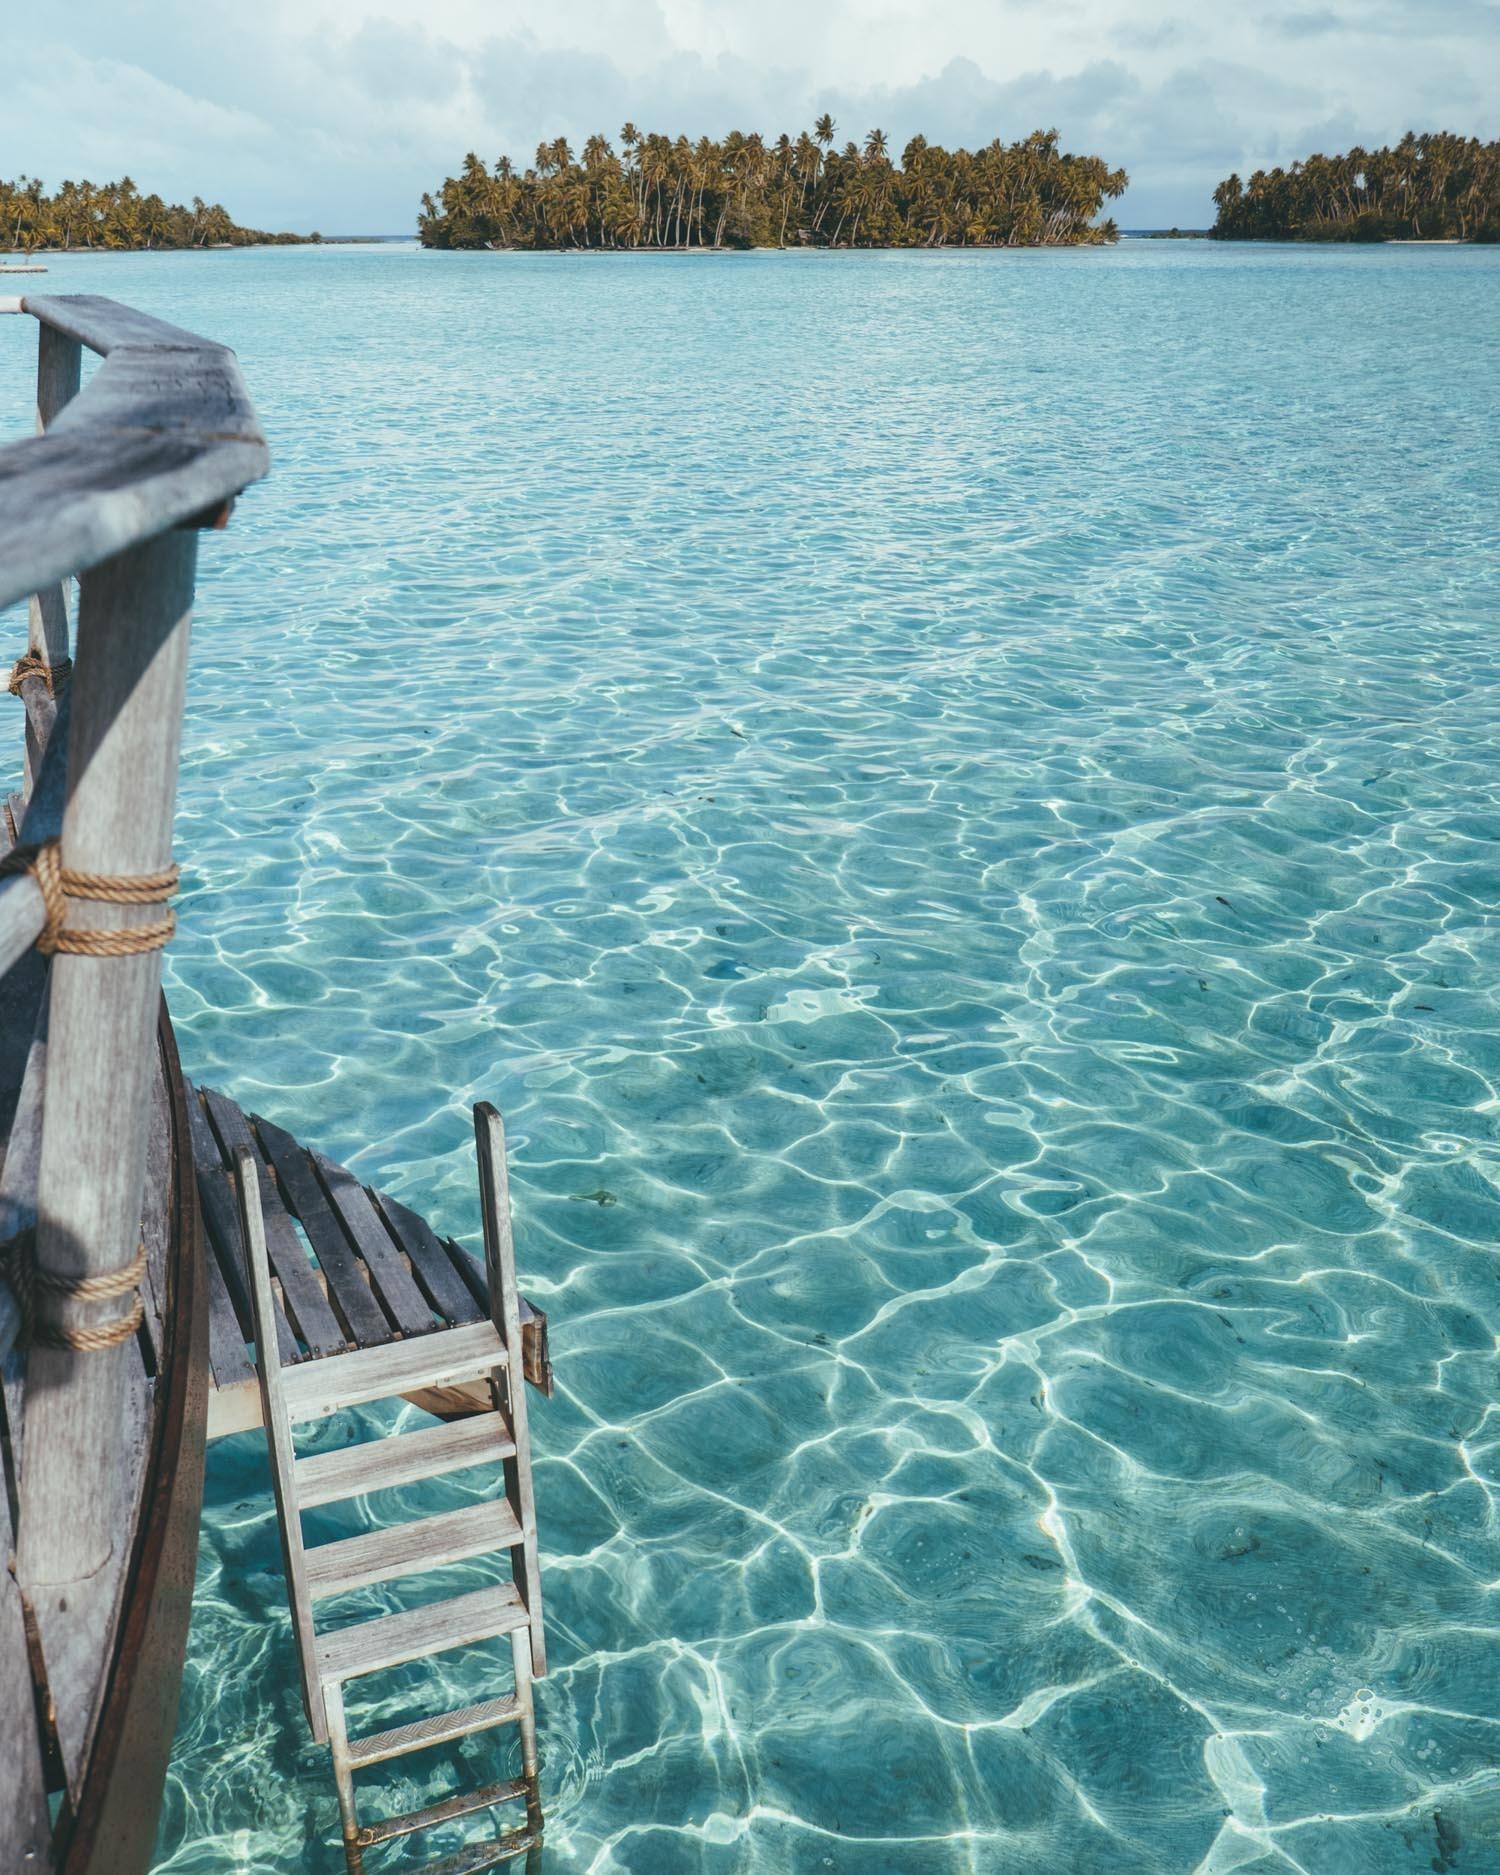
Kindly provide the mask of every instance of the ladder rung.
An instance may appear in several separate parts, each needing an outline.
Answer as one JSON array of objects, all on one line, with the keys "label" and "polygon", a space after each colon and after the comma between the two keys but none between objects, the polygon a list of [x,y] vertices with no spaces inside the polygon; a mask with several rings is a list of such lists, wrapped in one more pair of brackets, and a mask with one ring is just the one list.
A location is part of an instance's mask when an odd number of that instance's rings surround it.
[{"label": "ladder rung", "polygon": [[507,1833],[488,1843],[475,1844],[414,1871],[410,1875],[478,1875],[479,1871],[495,1868],[497,1863],[523,1854],[543,1841],[541,1827],[534,1830],[528,1827]]},{"label": "ladder rung", "polygon": [[317,1636],[314,1645],[317,1677],[324,1682],[338,1682],[501,1635],[528,1624],[528,1613],[514,1584],[505,1583],[418,1608],[372,1619]]},{"label": "ladder rung", "polygon": [[480,1809],[527,1797],[530,1788],[527,1780],[523,1778],[503,1781],[454,1796],[420,1810],[406,1813],[370,1824],[360,1829],[355,1839],[361,1848],[370,1847],[394,1837],[458,1818]]},{"label": "ladder rung", "polygon": [[299,1502],[304,1509],[486,1463],[497,1463],[515,1454],[515,1446],[499,1413],[486,1412],[462,1420],[379,1438],[298,1459],[292,1468]]},{"label": "ladder rung", "polygon": [[412,1520],[309,1548],[304,1552],[307,1587],[314,1598],[350,1591],[401,1576],[427,1571],[521,1543],[523,1532],[508,1501],[501,1497],[431,1517]]},{"label": "ladder rung", "polygon": [[283,1369],[282,1378],[287,1414],[294,1423],[328,1415],[340,1409],[425,1388],[476,1379],[506,1364],[505,1347],[492,1323],[484,1321],[301,1363]]},{"label": "ladder rung", "polygon": [[439,1745],[505,1724],[517,1722],[521,1715],[521,1706],[516,1696],[508,1695],[480,1704],[348,1741],[347,1757],[351,1767],[358,1768]]}]

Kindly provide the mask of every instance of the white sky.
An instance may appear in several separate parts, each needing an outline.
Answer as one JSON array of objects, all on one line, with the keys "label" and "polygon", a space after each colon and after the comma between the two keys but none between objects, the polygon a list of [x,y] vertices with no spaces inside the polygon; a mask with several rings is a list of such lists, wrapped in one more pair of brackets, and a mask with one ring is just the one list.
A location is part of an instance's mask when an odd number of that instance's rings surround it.
[{"label": "white sky", "polygon": [[240,221],[301,231],[395,233],[411,230],[421,192],[455,169],[468,149],[529,159],[541,137],[616,131],[626,118],[665,132],[796,131],[828,108],[845,136],[883,126],[897,149],[918,128],[933,141],[974,144],[1056,126],[1067,147],[1095,152],[1131,171],[1132,188],[1117,216],[1125,226],[1206,225],[1211,187],[1224,175],[1308,151],[1389,140],[1410,126],[1500,136],[1500,0],[1247,0],[1208,11],[1172,0],[382,0],[259,0],[234,11],[195,0],[77,0],[67,9],[17,6],[5,24],[0,116],[0,173],[101,179],[128,171],[143,188],[221,200]]}]

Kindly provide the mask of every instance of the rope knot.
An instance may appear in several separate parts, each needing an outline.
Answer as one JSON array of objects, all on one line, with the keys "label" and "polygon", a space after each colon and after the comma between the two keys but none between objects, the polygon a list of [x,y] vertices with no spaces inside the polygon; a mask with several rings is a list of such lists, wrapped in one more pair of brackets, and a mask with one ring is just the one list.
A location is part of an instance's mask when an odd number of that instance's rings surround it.
[{"label": "rope knot", "polygon": [[57,665],[49,665],[39,653],[28,651],[14,664],[9,679],[10,694],[20,697],[23,693],[22,687],[28,679],[38,678],[44,683],[49,695],[56,698],[71,678],[72,662],[69,658],[62,658]]},{"label": "rope knot", "polygon": [[[93,1277],[66,1277],[42,1269],[36,1261],[34,1228],[16,1237],[9,1246],[9,1275],[21,1310],[24,1339],[29,1346],[90,1352],[113,1347],[134,1337],[144,1318],[144,1303],[139,1290],[148,1265],[144,1240],[130,1265]],[[76,1303],[101,1303],[132,1295],[135,1300],[124,1314],[95,1327],[78,1328],[42,1321],[38,1314],[44,1299]]]},{"label": "rope knot", "polygon": [[176,863],[147,875],[125,876],[70,870],[62,865],[59,841],[52,840],[36,845],[15,846],[0,861],[0,876],[24,872],[33,877],[44,903],[44,924],[35,944],[39,952],[112,957],[134,955],[162,948],[175,933],[175,913],[169,910],[164,918],[130,929],[69,929],[66,925],[69,899],[124,905],[165,904],[177,889],[180,875]]}]

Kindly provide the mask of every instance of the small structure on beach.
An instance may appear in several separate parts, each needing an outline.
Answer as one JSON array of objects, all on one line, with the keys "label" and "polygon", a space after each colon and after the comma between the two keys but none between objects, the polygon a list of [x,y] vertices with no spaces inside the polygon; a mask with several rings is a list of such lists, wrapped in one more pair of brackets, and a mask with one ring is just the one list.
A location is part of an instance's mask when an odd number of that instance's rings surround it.
[{"label": "small structure on beach", "polygon": [[[73,1875],[143,1875],[150,1862],[187,1641],[206,1439],[264,1423],[270,1447],[295,1637],[311,1729],[331,1745],[349,1870],[359,1875],[367,1848],[476,1811],[522,1802],[525,1822],[432,1866],[459,1875],[538,1848],[542,1828],[531,1682],[545,1667],[524,1378],[550,1388],[545,1321],[517,1293],[500,1116],[476,1109],[485,1262],[273,1125],[185,1082],[160,988],[161,951],[174,931],[171,837],[199,535],[225,525],[237,494],[268,472],[269,455],[232,352],[127,307],[88,295],[0,301],[38,322],[37,436],[0,450],[0,607],[30,599],[28,646],[10,676],[27,716],[20,786],[5,800],[0,865],[0,1415],[0,1539],[12,1564],[0,1577],[0,1687],[10,1718],[0,1765],[0,1868]],[[509,1636],[512,1682],[496,1697],[454,1713],[419,1709],[402,1725],[351,1737],[342,1705],[346,1683],[454,1647]],[[521,1771],[407,1814],[360,1822],[354,1772],[502,1725],[519,1731]],[[460,1469],[479,1481],[466,1508],[312,1545],[303,1537],[302,1510]],[[317,1602],[490,1554],[503,1562],[490,1587],[327,1629]],[[301,1456],[295,1428],[364,1402],[405,1395],[432,1409],[439,1424]],[[81,390],[84,348],[104,361]]]}]

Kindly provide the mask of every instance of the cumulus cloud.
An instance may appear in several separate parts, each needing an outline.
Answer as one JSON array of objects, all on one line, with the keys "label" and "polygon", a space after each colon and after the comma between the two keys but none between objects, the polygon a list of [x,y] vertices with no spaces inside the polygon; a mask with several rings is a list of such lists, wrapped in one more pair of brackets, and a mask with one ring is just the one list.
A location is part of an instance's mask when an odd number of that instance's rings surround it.
[{"label": "cumulus cloud", "polygon": [[350,232],[402,232],[412,227],[419,197],[473,149],[528,158],[542,137],[616,131],[624,119],[696,136],[736,127],[797,130],[826,108],[855,136],[878,122],[898,148],[917,129],[935,141],[973,144],[1056,126],[1068,148],[1094,150],[1131,171],[1124,225],[1204,223],[1212,187],[1224,174],[1350,141],[1377,142],[1413,125],[1500,134],[1500,0],[1328,0],[1322,5],[1246,5],[1215,17],[1163,0],[822,0],[547,0],[261,0],[255,9],[206,9],[196,0],[76,0],[66,18],[42,9],[7,26],[7,160],[49,180],[130,171],[144,188],[213,196],[250,223]]}]

